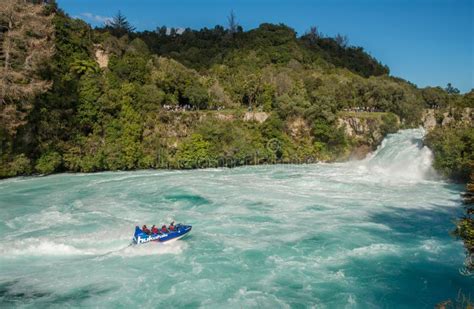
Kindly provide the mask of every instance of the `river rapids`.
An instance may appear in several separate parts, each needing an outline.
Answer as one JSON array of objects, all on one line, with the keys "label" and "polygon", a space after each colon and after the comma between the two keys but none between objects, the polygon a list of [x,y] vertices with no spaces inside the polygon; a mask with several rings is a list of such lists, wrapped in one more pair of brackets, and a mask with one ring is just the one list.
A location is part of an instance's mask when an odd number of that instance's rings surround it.
[{"label": "river rapids", "polygon": [[[389,135],[378,149],[364,160],[327,164],[250,166],[231,169],[226,168],[179,171],[154,170],[87,174],[60,174],[44,177],[12,178],[0,182],[0,307],[54,308],[77,307],[101,307],[244,308],[432,308],[439,302],[464,296],[474,298],[474,278],[461,275],[464,258],[463,244],[448,234],[454,227],[454,221],[461,213],[460,187],[437,178],[431,166],[433,153],[422,144],[423,130],[414,128]],[[135,225],[169,223],[173,220],[194,226],[188,238],[167,244],[151,243],[129,247]]]}]

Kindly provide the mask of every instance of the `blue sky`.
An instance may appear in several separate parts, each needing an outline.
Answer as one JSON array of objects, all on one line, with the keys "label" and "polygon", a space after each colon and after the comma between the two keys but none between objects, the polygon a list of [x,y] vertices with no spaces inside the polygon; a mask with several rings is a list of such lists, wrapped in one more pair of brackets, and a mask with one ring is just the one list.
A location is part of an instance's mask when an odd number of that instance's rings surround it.
[{"label": "blue sky", "polygon": [[313,25],[317,25],[321,32],[331,36],[340,33],[349,36],[349,44],[361,46],[383,63],[390,67],[392,75],[399,76],[421,86],[445,86],[449,81],[463,92],[474,88],[474,0],[297,0],[139,0],[58,0],[59,6],[72,16],[79,17],[93,25],[101,25],[108,18],[115,15],[119,9],[138,30],[152,29],[164,25],[170,27],[198,29],[204,27],[212,27],[217,24],[225,25],[230,11],[235,11],[238,22],[246,30],[257,27],[262,22],[284,23],[295,29],[301,35]]}]

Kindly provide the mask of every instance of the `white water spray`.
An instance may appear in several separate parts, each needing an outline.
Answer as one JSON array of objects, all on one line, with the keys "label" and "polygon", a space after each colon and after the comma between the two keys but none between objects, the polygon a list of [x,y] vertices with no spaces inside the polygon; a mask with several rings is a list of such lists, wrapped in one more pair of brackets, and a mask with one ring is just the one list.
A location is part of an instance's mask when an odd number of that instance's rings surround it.
[{"label": "white water spray", "polygon": [[388,135],[383,141],[376,151],[360,163],[372,174],[384,178],[389,178],[395,182],[415,182],[432,179],[436,176],[432,166],[433,154],[429,148],[423,145],[423,138],[426,132],[422,129],[411,129],[409,130],[404,130],[394,134]]}]

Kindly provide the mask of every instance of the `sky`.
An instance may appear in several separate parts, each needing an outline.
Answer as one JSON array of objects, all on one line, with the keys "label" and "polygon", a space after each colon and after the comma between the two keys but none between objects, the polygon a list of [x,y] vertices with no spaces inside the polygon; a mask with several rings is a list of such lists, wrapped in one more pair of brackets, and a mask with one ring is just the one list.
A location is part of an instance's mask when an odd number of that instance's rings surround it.
[{"label": "sky", "polygon": [[154,30],[158,26],[199,29],[205,27],[211,28],[218,24],[226,26],[229,13],[234,10],[238,23],[246,30],[252,29],[265,22],[283,23],[295,29],[299,35],[303,34],[312,26],[316,26],[324,35],[333,36],[340,33],[348,36],[350,45],[361,46],[373,56],[390,67],[391,75],[401,77],[414,83],[420,87],[431,86],[445,86],[449,83],[466,93],[474,87],[474,0],[272,0],[100,0],[57,0],[59,6],[71,16],[80,18],[94,26],[102,25],[107,19],[112,17],[120,10],[137,30]]}]

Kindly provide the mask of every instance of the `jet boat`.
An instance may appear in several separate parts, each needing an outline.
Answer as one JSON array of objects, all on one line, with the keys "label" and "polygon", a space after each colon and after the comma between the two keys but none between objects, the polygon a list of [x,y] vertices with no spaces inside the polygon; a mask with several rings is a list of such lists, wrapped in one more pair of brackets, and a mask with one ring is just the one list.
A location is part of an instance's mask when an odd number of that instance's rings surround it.
[{"label": "jet boat", "polygon": [[133,244],[140,244],[149,242],[153,241],[160,242],[167,242],[177,240],[182,238],[188,234],[191,230],[193,226],[187,225],[177,224],[174,230],[172,231],[147,234],[137,226],[136,226],[134,235],[132,240]]}]

